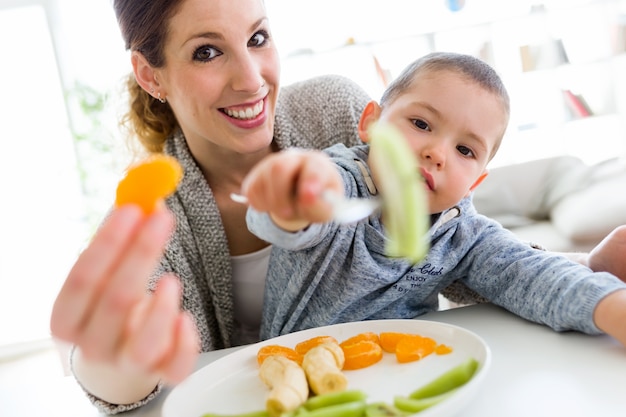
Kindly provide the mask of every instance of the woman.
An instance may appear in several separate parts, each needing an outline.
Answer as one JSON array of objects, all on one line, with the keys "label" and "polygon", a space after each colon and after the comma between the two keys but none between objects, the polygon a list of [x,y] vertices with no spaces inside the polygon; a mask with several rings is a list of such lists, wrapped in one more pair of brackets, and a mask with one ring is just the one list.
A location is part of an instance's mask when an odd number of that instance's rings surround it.
[{"label": "woman", "polygon": [[[71,271],[55,303],[51,320],[52,334],[75,345],[71,366],[78,380],[102,412],[114,413],[138,407],[154,397],[164,383],[177,383],[192,371],[199,352],[257,341],[269,246],[248,232],[245,222],[246,207],[230,200],[229,194],[240,191],[241,182],[251,167],[268,154],[288,146],[324,148],[342,137],[355,144],[358,140],[356,127],[361,110],[370,98],[354,84],[340,77],[326,77],[288,87],[279,93],[280,63],[262,0],[114,0],[114,6],[126,47],[130,50],[133,74],[129,82],[131,109],[126,120],[147,151],[175,155],[186,172],[176,194],[167,200],[167,207],[144,219],[135,207],[123,207],[111,213]],[[149,282],[151,294],[144,291]]]}]

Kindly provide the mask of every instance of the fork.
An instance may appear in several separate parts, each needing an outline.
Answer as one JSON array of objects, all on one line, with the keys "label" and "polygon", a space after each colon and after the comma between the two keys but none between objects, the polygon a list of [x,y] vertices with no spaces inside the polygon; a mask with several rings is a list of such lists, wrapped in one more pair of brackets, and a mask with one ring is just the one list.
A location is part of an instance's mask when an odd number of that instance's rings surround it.
[{"label": "fork", "polygon": [[[356,222],[369,216],[381,206],[381,200],[378,198],[347,198],[335,192],[326,190],[321,195],[324,200],[332,206],[333,214],[333,220],[342,224],[348,224]],[[248,204],[248,200],[245,196],[231,192],[230,198],[237,203]]]}]

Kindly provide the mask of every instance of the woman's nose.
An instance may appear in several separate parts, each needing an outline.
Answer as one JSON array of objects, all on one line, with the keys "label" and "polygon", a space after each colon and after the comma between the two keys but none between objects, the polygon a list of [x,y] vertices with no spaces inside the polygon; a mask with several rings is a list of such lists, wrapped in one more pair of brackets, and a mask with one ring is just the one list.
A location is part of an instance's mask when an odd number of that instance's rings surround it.
[{"label": "woman's nose", "polygon": [[237,59],[233,61],[234,64],[231,69],[231,83],[233,90],[242,92],[253,93],[257,92],[264,86],[265,82],[261,72],[261,65],[255,60],[253,55],[248,52],[241,54]]}]

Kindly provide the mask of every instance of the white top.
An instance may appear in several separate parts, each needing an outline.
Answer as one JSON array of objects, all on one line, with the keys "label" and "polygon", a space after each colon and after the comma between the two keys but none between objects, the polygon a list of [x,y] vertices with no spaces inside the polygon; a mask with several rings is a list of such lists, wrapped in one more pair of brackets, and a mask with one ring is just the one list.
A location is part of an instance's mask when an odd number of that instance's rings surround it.
[{"label": "white top", "polygon": [[234,312],[236,323],[236,330],[233,336],[233,343],[237,345],[258,342],[263,304],[263,298],[266,276],[268,268],[271,245],[256,252],[231,257],[231,265],[233,274]]}]

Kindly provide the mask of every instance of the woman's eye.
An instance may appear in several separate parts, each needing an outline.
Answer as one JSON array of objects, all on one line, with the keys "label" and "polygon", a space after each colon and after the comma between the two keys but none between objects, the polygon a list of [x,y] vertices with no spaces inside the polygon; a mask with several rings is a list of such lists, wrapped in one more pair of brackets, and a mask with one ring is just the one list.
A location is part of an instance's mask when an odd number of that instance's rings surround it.
[{"label": "woman's eye", "polygon": [[268,32],[262,30],[257,32],[251,37],[251,38],[248,43],[249,46],[256,47],[260,47],[264,45],[268,42],[269,36]]},{"label": "woman's eye", "polygon": [[474,156],[474,155],[473,151],[469,148],[465,146],[461,145],[460,145],[456,147],[458,148],[457,149],[462,155],[467,156]]},{"label": "woman's eye", "polygon": [[423,130],[429,131],[431,130],[427,122],[424,121],[420,119],[415,119],[414,118],[413,123],[418,129]]},{"label": "woman's eye", "polygon": [[220,55],[222,55],[220,51],[213,47],[205,45],[198,48],[194,51],[193,55],[193,59],[196,61],[208,62]]}]

